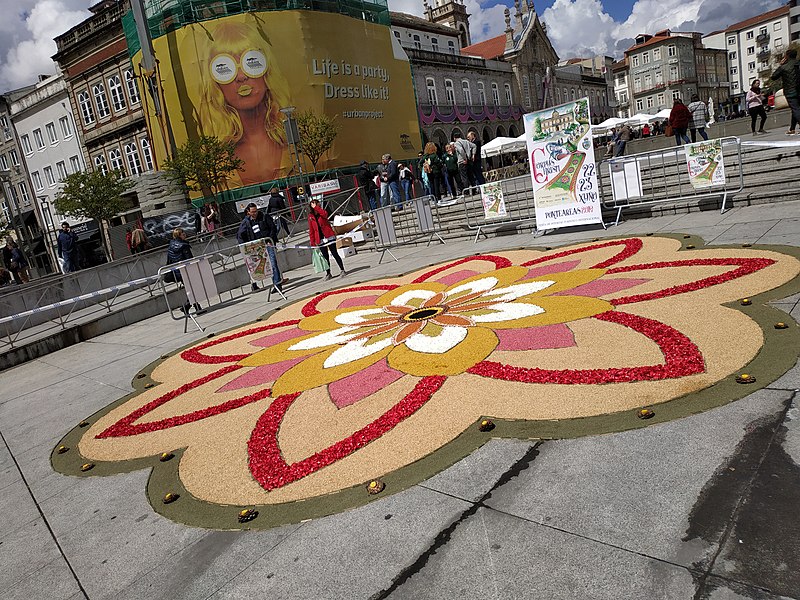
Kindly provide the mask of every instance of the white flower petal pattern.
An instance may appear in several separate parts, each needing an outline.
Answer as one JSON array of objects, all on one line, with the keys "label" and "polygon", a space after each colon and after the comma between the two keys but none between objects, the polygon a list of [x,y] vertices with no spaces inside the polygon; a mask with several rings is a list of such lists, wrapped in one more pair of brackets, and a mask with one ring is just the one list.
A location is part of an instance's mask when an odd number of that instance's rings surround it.
[{"label": "white flower petal pattern", "polygon": [[358,325],[368,320],[368,316],[377,314],[384,315],[383,309],[379,308],[372,308],[370,309],[365,309],[357,310],[337,315],[334,320],[341,325]]},{"label": "white flower petal pattern", "polygon": [[324,332],[318,335],[302,340],[288,348],[289,351],[295,351],[315,349],[333,345],[345,344],[353,337],[358,334],[354,334],[346,335],[352,331],[358,329],[358,327],[346,326],[333,330]]},{"label": "white flower petal pattern", "polygon": [[421,289],[417,289],[415,290],[409,290],[398,295],[391,301],[391,305],[396,306],[408,306],[408,302],[414,299],[427,300],[434,296],[437,292]]},{"label": "white flower petal pattern", "polygon": [[449,298],[464,292],[471,293],[487,292],[493,288],[498,284],[498,280],[494,277],[489,276],[464,284],[458,286],[446,292]]},{"label": "white flower petal pattern", "polygon": [[452,349],[466,338],[468,332],[467,328],[458,326],[450,326],[442,328],[438,335],[434,336],[425,335],[420,333],[410,336],[404,343],[410,350],[422,353],[433,354],[442,354]]},{"label": "white flower petal pattern", "polygon": [[392,345],[392,339],[388,338],[372,343],[367,339],[363,339],[355,341],[349,342],[336,350],[324,361],[323,368],[331,368],[352,362],[367,357],[380,351]]},{"label": "white flower petal pattern", "polygon": [[483,310],[492,310],[492,313],[479,315],[470,315],[470,318],[477,323],[487,323],[514,320],[544,313],[544,309],[537,305],[524,303],[498,303]]},{"label": "white flower petal pattern", "polygon": [[485,293],[484,296],[491,296],[500,295],[497,301],[510,301],[521,297],[527,295],[541,291],[555,284],[555,281],[537,281],[528,283],[518,284],[502,288],[492,290]]}]

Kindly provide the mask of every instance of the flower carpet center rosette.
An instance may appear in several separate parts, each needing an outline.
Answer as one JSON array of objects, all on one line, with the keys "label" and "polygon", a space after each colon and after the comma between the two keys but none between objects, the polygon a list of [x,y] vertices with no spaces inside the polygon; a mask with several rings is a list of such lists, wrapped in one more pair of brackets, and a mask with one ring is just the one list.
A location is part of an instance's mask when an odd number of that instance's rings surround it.
[{"label": "flower carpet center rosette", "polygon": [[[777,334],[771,323],[790,319],[765,302],[795,292],[800,263],[790,248],[686,248],[674,237],[634,237],[543,251],[528,249],[474,256],[429,267],[407,275],[330,291],[277,310],[265,321],[246,325],[185,348],[146,369],[154,386],[142,388],[90,418],[88,427],[77,427],[59,443],[73,451],[53,454],[53,465],[62,472],[77,474],[80,464],[93,463],[89,476],[153,466],[148,492],[155,509],[179,521],[213,527],[233,527],[228,507],[258,507],[260,517],[247,521],[246,527],[262,527],[327,514],[368,501],[363,485],[380,477],[391,494],[438,472],[494,436],[552,438],[621,430],[657,423],[710,408],[749,393],[733,379],[745,367],[758,371],[758,386],[768,384],[794,363],[781,349],[798,334],[795,324]],[[497,425],[488,434],[475,425],[486,416]],[[635,416],[642,406],[656,413],[646,423]],[[180,499],[164,505],[164,492],[178,493]],[[737,301],[746,296],[758,300],[745,309]],[[159,463],[161,453],[175,454],[175,459]]]}]

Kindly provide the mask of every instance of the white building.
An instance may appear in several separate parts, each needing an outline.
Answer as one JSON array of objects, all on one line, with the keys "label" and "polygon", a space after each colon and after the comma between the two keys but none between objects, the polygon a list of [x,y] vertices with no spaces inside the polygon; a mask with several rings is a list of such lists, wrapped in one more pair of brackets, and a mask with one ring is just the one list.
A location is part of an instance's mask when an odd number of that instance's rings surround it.
[{"label": "white building", "polygon": [[49,248],[54,247],[58,226],[64,218],[54,212],[53,201],[61,187],[60,183],[68,174],[86,170],[80,141],[73,119],[73,114],[66,83],[62,75],[56,75],[40,82],[27,94],[16,99],[11,105],[11,116],[20,141],[20,146],[29,175],[39,220],[46,232],[45,237]]},{"label": "white building", "polygon": [[[787,5],[730,26],[723,31],[714,32],[703,37],[703,45],[707,48],[725,49],[728,53],[729,71],[729,79],[731,87],[731,95],[734,100],[740,101],[750,87],[752,81],[763,77],[775,67],[790,43],[790,9]],[[769,84],[762,81],[762,87],[767,88]]]},{"label": "white building", "polygon": [[616,62],[612,65],[613,85],[613,91],[616,102],[616,117],[621,118],[628,118],[635,114],[631,111],[631,107],[628,76],[629,72],[627,58]]}]

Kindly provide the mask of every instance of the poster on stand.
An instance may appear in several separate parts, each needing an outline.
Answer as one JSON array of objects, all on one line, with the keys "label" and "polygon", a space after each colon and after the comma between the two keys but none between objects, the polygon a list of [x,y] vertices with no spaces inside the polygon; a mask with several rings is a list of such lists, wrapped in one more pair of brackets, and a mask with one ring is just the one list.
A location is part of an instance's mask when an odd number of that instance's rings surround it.
[{"label": "poster on stand", "polygon": [[725,178],[722,147],[721,139],[717,139],[685,145],[688,172],[691,184],[695,190],[725,184]]},{"label": "poster on stand", "polygon": [[252,283],[272,280],[272,264],[269,258],[267,249],[268,245],[266,240],[260,239],[239,245],[240,252],[243,258]]},{"label": "poster on stand", "polygon": [[490,219],[503,218],[507,216],[507,212],[504,200],[502,188],[500,182],[493,182],[484,184],[480,186],[481,197],[485,218]]},{"label": "poster on stand", "polygon": [[537,230],[596,223],[602,223],[600,196],[598,188],[594,151],[590,129],[591,118],[588,98],[582,98],[565,104],[524,115],[525,135],[533,185]]}]

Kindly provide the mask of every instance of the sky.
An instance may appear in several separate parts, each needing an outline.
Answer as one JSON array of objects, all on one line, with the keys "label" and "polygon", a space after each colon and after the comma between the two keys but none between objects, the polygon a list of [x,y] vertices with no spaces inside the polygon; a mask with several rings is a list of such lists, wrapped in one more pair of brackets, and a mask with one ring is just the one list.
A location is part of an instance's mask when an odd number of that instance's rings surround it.
[{"label": "sky", "polygon": [[[548,35],[561,59],[600,54],[619,58],[639,33],[652,33],[667,28],[679,31],[698,31],[707,33],[781,6],[781,0],[532,0],[536,10],[547,27]],[[66,31],[89,16],[87,8],[95,2],[86,0],[13,0],[13,7],[0,22],[0,91],[4,92],[36,82],[39,74],[53,74],[55,67],[50,57],[57,51],[53,37]],[[502,34],[505,27],[503,11],[507,5],[513,7],[513,0],[463,0],[469,13],[472,41],[477,42]],[[389,0],[391,10],[422,15],[422,0]]]}]

